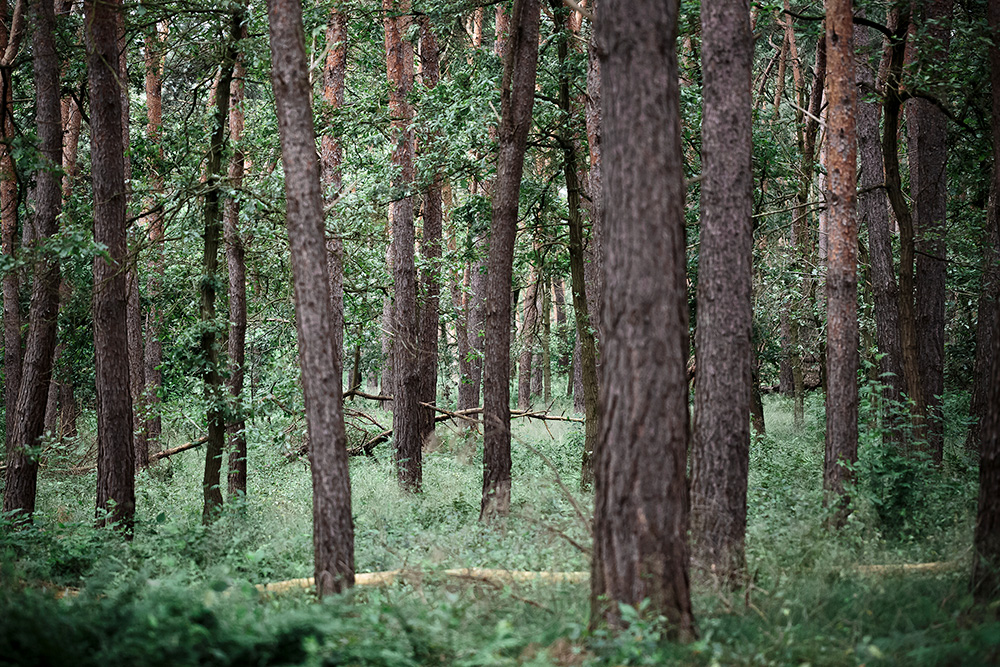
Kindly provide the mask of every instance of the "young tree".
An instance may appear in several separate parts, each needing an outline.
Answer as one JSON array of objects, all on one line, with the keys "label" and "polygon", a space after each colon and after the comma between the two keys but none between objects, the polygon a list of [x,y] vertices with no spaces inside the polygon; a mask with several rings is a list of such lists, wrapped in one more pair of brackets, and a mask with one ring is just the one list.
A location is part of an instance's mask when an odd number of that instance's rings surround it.
[{"label": "young tree", "polygon": [[[45,412],[56,341],[60,275],[59,264],[52,258],[43,256],[35,260],[29,326],[17,399],[13,406],[14,418],[6,470],[3,511],[21,511],[29,521],[35,507],[38,463],[37,453],[31,451],[43,433]],[[36,110],[35,117],[42,161],[35,177],[34,219],[36,246],[40,246],[57,232],[61,204],[61,184],[59,170],[62,158],[62,130],[59,79],[59,60],[54,40],[55,20],[53,4],[47,0],[37,0],[33,4],[34,27],[32,41]]]},{"label": "young tree", "polygon": [[855,73],[852,0],[826,0],[827,82],[829,103],[826,160],[829,187],[828,200],[827,323],[827,354],[826,443],[824,473],[824,490],[840,505],[834,521],[839,525],[846,519],[847,508],[846,483],[852,479],[848,465],[857,461],[858,435],[858,397],[857,374],[858,367],[857,266],[858,232],[857,207],[857,135],[856,130],[857,96]]},{"label": "young tree", "polygon": [[313,488],[313,536],[316,589],[320,596],[340,592],[354,585],[354,538],[342,403],[340,355],[335,354],[332,342],[332,322],[319,161],[316,153],[315,134],[311,110],[312,99],[305,50],[301,3],[297,0],[268,0],[268,10],[273,89],[275,95],[284,169],[288,234],[292,263],[301,366],[309,442],[309,451]]},{"label": "young tree", "polygon": [[695,334],[696,360],[694,422],[691,458],[691,512],[694,564],[729,585],[741,582],[745,568],[746,498],[749,450],[752,314],[751,310],[752,256],[751,80],[752,44],[750,36],[750,9],[747,0],[704,0],[701,9],[703,90],[701,217],[697,294],[698,324]]},{"label": "young tree", "polygon": [[501,118],[498,134],[497,176],[494,185],[485,305],[484,424],[484,473],[480,520],[488,520],[509,513],[511,486],[510,378],[511,306],[511,285],[521,179],[528,132],[531,124],[537,66],[540,13],[539,0],[515,0],[510,21],[510,33],[506,46],[501,94]]},{"label": "young tree", "polygon": [[[241,396],[243,392],[247,318],[245,249],[239,227],[240,205],[238,197],[231,196],[226,199],[223,214],[223,234],[228,272],[228,309],[229,333],[227,345],[229,371],[228,386],[232,402],[232,413],[227,425],[229,454],[228,471],[228,491],[231,496],[247,492],[247,445],[245,431],[246,426]],[[238,48],[230,92],[229,127],[233,148],[228,169],[228,184],[236,193],[242,188],[245,157],[241,142],[245,121],[243,105],[245,94],[245,79],[246,75],[243,50]],[[239,22],[239,38],[242,43],[248,37],[244,11],[234,13],[233,22]]]},{"label": "young tree", "polygon": [[222,183],[222,158],[225,145],[232,79],[236,57],[236,46],[241,30],[241,15],[237,14],[230,19],[230,31],[224,53],[219,79],[215,89],[214,129],[211,137],[206,169],[206,187],[204,199],[204,239],[203,272],[201,283],[201,310],[202,330],[200,343],[207,408],[208,436],[205,449],[206,456],[203,483],[203,522],[208,523],[223,504],[220,482],[222,461],[226,430],[226,414],[216,330],[216,289],[221,228],[220,192]]},{"label": "young tree", "polygon": [[127,260],[125,180],[119,63],[117,41],[117,16],[122,11],[120,0],[86,0],[84,4],[85,26],[89,86],[92,182],[94,205],[94,241],[107,247],[107,254],[95,256],[93,267],[93,309],[98,431],[97,492],[98,521],[103,522],[104,511],[110,511],[110,519],[130,527],[135,513],[133,422],[127,354],[127,327],[125,265]]},{"label": "young tree", "polygon": [[410,126],[413,112],[409,97],[413,89],[414,69],[412,44],[404,37],[411,23],[409,16],[409,0],[383,0],[387,72],[390,85],[390,109],[394,147],[391,163],[398,172],[394,180],[394,193],[389,212],[392,235],[393,304],[391,369],[393,377],[393,435],[398,478],[402,488],[419,492],[422,482],[422,445],[419,420],[420,376],[416,273],[414,253],[415,241],[413,196],[409,191],[415,179],[413,130]]},{"label": "young tree", "polygon": [[602,74],[605,233],[605,282],[607,293],[615,295],[603,303],[604,340],[602,347],[602,429],[596,456],[594,542],[591,588],[592,617],[619,622],[619,602],[635,606],[648,598],[653,614],[661,614],[669,621],[672,636],[689,637],[694,631],[688,573],[688,497],[686,476],[688,435],[688,314],[685,267],[684,190],[680,135],[679,89],[676,50],[679,2],[603,0],[597,25]]}]

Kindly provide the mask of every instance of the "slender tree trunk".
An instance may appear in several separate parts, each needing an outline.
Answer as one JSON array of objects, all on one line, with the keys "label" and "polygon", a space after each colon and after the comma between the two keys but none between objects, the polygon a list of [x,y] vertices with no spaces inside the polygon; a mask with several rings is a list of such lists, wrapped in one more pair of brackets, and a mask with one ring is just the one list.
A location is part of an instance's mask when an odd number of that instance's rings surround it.
[{"label": "slender tree trunk", "polygon": [[312,96],[309,84],[300,1],[296,0],[268,0],[268,11],[272,66],[272,84],[275,94],[285,176],[288,234],[291,253],[302,376],[308,432],[313,491],[313,539],[317,593],[321,596],[340,592],[354,585],[354,536],[342,404],[340,356],[333,349],[327,252],[325,248],[320,169],[315,146],[315,132],[311,112]]},{"label": "slender tree trunk", "polygon": [[538,315],[536,306],[539,281],[536,268],[529,279],[533,282],[525,292],[522,314],[522,347],[518,361],[518,398],[517,402],[519,410],[529,410],[531,405],[531,389],[532,367]]},{"label": "slender tree trunk", "polygon": [[[2,252],[9,262],[14,258],[17,246],[18,212],[18,181],[10,144],[14,136],[11,67],[0,68],[0,114],[0,188],[0,220],[2,224]],[[4,339],[4,392],[6,444],[5,453],[9,454],[12,450],[12,437],[15,424],[14,416],[20,382],[22,361],[21,336],[21,321],[19,299],[19,272],[9,271],[2,276]],[[0,51],[7,52],[10,40],[7,2],[0,2]]]},{"label": "slender tree trunk", "polygon": [[[472,298],[469,290],[470,284],[470,269],[468,263],[455,277],[451,289],[451,296],[453,307],[456,311],[456,345],[458,360],[459,380],[457,410],[461,410],[478,407],[478,389],[473,386],[472,379],[472,349],[470,344],[469,329],[471,304]],[[462,276],[460,285],[459,276]]]},{"label": "slender tree trunk", "polygon": [[152,163],[149,173],[150,195],[147,206],[150,210],[148,221],[148,236],[152,257],[147,286],[148,305],[146,313],[145,332],[145,366],[147,418],[146,429],[151,447],[158,449],[162,428],[160,412],[162,377],[160,366],[162,362],[162,347],[161,338],[162,318],[158,303],[162,287],[162,276],[165,271],[163,247],[164,239],[163,199],[164,191],[162,134],[162,109],[161,94],[162,42],[158,26],[154,26],[145,38],[145,85],[147,116],[146,140],[151,149]]},{"label": "slender tree trunk", "polygon": [[750,9],[748,0],[705,0],[701,8],[703,96],[700,249],[697,293],[698,321],[695,338],[696,385],[691,463],[691,518],[694,564],[727,585],[736,586],[744,580],[745,562],[746,501],[750,435],[752,332],[752,252],[751,81],[752,43],[750,35]]},{"label": "slender tree trunk", "polygon": [[[423,403],[435,404],[437,395],[438,343],[440,287],[440,263],[442,252],[442,174],[435,172],[424,194],[423,205],[423,231],[421,249],[424,267],[421,277],[421,300],[419,304],[419,318],[420,386],[418,400]],[[439,78],[439,59],[437,42],[429,17],[423,14],[420,19],[420,44],[421,78],[425,88],[432,89],[437,85]],[[421,442],[426,442],[434,433],[434,411],[429,408],[419,407],[419,436]],[[436,133],[423,138],[423,146],[432,151],[437,138]]]},{"label": "slender tree trunk", "polygon": [[542,396],[546,406],[550,404],[552,399],[551,386],[551,283],[549,277],[545,275],[542,289],[541,312],[541,342],[542,350],[541,354]]},{"label": "slender tree trunk", "polygon": [[[29,325],[17,400],[14,406],[13,430],[7,455],[3,511],[23,513],[24,518],[30,520],[35,508],[38,465],[37,453],[31,451],[43,434],[45,411],[56,343],[60,273],[58,262],[41,257],[34,265]],[[32,35],[32,48],[36,105],[35,117],[42,161],[35,178],[35,217],[36,241],[41,244],[57,232],[61,201],[61,186],[58,168],[62,158],[62,130],[59,79],[59,60],[54,40],[55,20],[53,4],[47,1],[33,2],[34,29]]]},{"label": "slender tree trunk", "polygon": [[850,465],[857,461],[858,443],[858,393],[859,341],[857,307],[858,231],[857,206],[857,87],[855,77],[852,0],[826,0],[826,39],[828,46],[828,124],[826,164],[829,186],[828,196],[829,244],[826,281],[827,297],[827,359],[828,389],[826,401],[826,432],[824,486],[829,501],[839,505],[833,522],[839,527],[846,519],[849,500],[846,487],[853,479]]},{"label": "slender tree trunk", "polygon": [[752,351],[751,366],[751,402],[750,406],[751,414],[751,423],[755,432],[759,435],[764,435],[766,431],[760,384],[760,360],[755,345]]},{"label": "slender tree trunk", "polygon": [[[226,199],[223,214],[223,233],[228,273],[228,309],[229,333],[227,345],[228,359],[228,386],[232,404],[231,416],[227,425],[229,454],[228,469],[228,492],[230,496],[247,493],[247,445],[245,427],[243,396],[247,319],[245,251],[239,225],[240,201],[235,195]],[[228,168],[228,186],[238,194],[243,186],[245,156],[241,143],[244,128],[245,70],[243,49],[238,49],[230,91],[229,128],[233,149]],[[239,41],[245,40],[248,34],[243,10],[237,10],[232,20],[239,23]]]},{"label": "slender tree trunk", "polygon": [[207,408],[208,435],[203,483],[203,523],[209,523],[222,506],[221,469],[226,430],[225,408],[217,336],[216,289],[221,228],[220,193],[222,177],[222,157],[225,146],[231,87],[236,56],[236,44],[240,35],[240,19],[235,17],[230,20],[230,30],[215,94],[214,130],[210,142],[206,171],[206,185],[204,211],[204,240],[203,273],[201,287],[201,317],[203,329],[200,347],[204,367],[205,397]]},{"label": "slender tree trunk", "polygon": [[[484,457],[483,489],[480,519],[485,521],[508,514],[510,506],[511,482],[510,386],[511,288],[520,186],[528,132],[531,124],[536,76],[540,14],[539,0],[515,0],[510,21],[510,36],[506,47],[501,95],[501,119],[498,134],[497,176],[494,186],[485,306]],[[498,24],[498,34],[504,33]]]},{"label": "slender tree trunk", "polygon": [[[943,419],[941,399],[944,389],[945,290],[947,269],[946,254],[947,176],[947,119],[943,111],[928,99],[916,98],[907,103],[911,195],[914,203],[913,214],[916,241],[915,312],[918,337],[918,352],[923,395],[926,405],[927,426],[926,431],[928,451],[935,463],[941,464],[943,452]],[[927,42],[919,47],[917,57],[941,67],[947,59],[950,41],[952,0],[935,0],[925,3],[917,3],[918,15],[913,18],[927,25]]]},{"label": "slender tree trunk", "polygon": [[602,55],[604,198],[607,212],[605,286],[615,298],[604,301],[602,404],[604,412],[596,458],[594,548],[591,582],[592,617],[620,624],[619,603],[635,606],[648,599],[650,613],[665,616],[669,635],[685,638],[694,634],[688,573],[688,496],[686,476],[688,436],[688,314],[685,260],[684,201],[676,47],[678,2],[604,0],[601,6],[596,33]]},{"label": "slender tree trunk", "polygon": [[94,240],[107,248],[107,256],[95,256],[93,268],[94,295],[93,300],[98,432],[97,503],[98,523],[104,523],[106,510],[111,520],[130,530],[135,511],[134,480],[133,415],[130,392],[128,357],[121,352],[127,349],[127,307],[125,278],[127,254],[125,176],[119,63],[117,41],[117,16],[122,10],[119,0],[100,2],[86,0],[84,6],[89,86],[92,178],[94,205]]},{"label": "slender tree trunk", "polygon": [[[881,147],[879,140],[879,104],[858,99],[857,129],[860,166],[857,201],[859,220],[868,231],[871,278],[875,309],[877,347],[881,355],[879,363],[880,382],[884,383],[883,397],[891,409],[901,403],[903,391],[902,353],[900,339],[899,300],[893,261],[887,202],[883,186],[885,180]],[[870,39],[868,27],[858,25],[855,30],[855,50],[863,56],[856,70],[856,80],[859,89],[866,98],[876,93],[876,80],[867,53],[881,43],[880,39]],[[886,423],[884,442],[888,445],[899,442],[898,424]]]},{"label": "slender tree trunk", "polygon": [[394,292],[393,301],[392,354],[393,392],[393,438],[395,442],[395,458],[400,486],[409,491],[420,491],[422,483],[422,446],[420,428],[420,359],[415,258],[414,208],[411,188],[415,178],[413,130],[410,126],[413,112],[409,99],[414,81],[412,43],[403,38],[411,25],[409,0],[383,0],[387,70],[390,87],[390,114],[392,118],[392,135],[395,145],[391,161],[397,172],[394,182],[394,196],[389,213],[392,229]]}]

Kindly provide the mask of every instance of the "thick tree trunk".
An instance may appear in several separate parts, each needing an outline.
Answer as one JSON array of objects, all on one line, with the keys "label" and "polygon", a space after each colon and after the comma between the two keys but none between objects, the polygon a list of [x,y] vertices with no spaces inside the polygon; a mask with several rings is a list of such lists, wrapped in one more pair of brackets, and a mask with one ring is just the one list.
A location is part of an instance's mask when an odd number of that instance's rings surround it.
[{"label": "thick tree trunk", "polygon": [[704,0],[701,10],[703,94],[700,253],[697,293],[698,321],[695,337],[696,385],[691,463],[691,518],[694,565],[727,585],[737,586],[744,580],[745,562],[746,501],[750,435],[752,335],[752,258],[751,77],[752,45],[750,35],[749,4],[747,0]]},{"label": "thick tree trunk", "polygon": [[620,623],[619,603],[635,606],[648,599],[650,613],[665,616],[671,636],[690,637],[694,632],[688,573],[688,497],[686,477],[688,434],[688,312],[685,263],[684,193],[676,51],[678,2],[604,0],[596,29],[602,56],[604,188],[606,215],[606,290],[616,298],[604,301],[602,404],[604,410],[600,441],[596,454],[594,549],[591,583],[592,618]]},{"label": "thick tree trunk", "polygon": [[[232,196],[226,199],[223,215],[223,233],[228,274],[228,310],[229,332],[227,345],[228,359],[228,386],[232,404],[231,415],[227,425],[229,454],[228,467],[228,492],[230,496],[247,493],[247,446],[242,395],[244,384],[245,347],[247,320],[245,251],[239,225],[240,209],[239,199]],[[238,49],[230,91],[229,128],[233,149],[228,168],[228,186],[237,193],[243,186],[245,156],[241,144],[244,127],[245,67],[242,49]],[[233,21],[239,24],[239,40],[246,40],[248,33],[242,10],[234,13]]]},{"label": "thick tree trunk", "polygon": [[854,49],[852,0],[826,0],[826,39],[828,47],[828,123],[826,165],[829,185],[828,202],[829,239],[826,283],[827,295],[827,362],[828,388],[826,402],[826,432],[824,478],[824,489],[828,495],[827,501],[838,505],[833,522],[839,527],[846,520],[848,499],[846,488],[853,478],[850,466],[857,461],[858,443],[858,393],[859,341],[857,307],[857,274],[858,230],[857,207],[857,154],[858,142],[856,130],[857,98]]},{"label": "thick tree trunk", "polygon": [[[56,343],[60,272],[58,262],[42,257],[34,264],[29,326],[17,399],[14,405],[14,421],[7,458],[3,508],[4,512],[19,512],[30,521],[35,505],[38,465],[37,453],[31,451],[43,434],[46,405]],[[58,168],[62,159],[62,130],[59,79],[59,61],[54,40],[55,22],[53,5],[45,0],[33,3],[34,27],[32,43],[36,112],[35,117],[42,163],[36,174],[34,222],[37,242],[42,243],[57,232],[61,201],[61,186]]]},{"label": "thick tree trunk", "polygon": [[107,248],[107,256],[95,256],[93,268],[94,297],[93,302],[98,435],[97,488],[97,522],[104,524],[106,511],[110,520],[130,530],[135,511],[134,478],[133,420],[127,354],[127,313],[125,271],[127,253],[125,178],[120,79],[117,40],[117,16],[122,10],[119,0],[100,2],[86,0],[84,6],[89,86],[92,176],[94,205],[94,240]]},{"label": "thick tree trunk", "polygon": [[333,347],[327,253],[325,247],[320,170],[315,147],[315,134],[311,111],[312,97],[309,82],[302,23],[301,4],[298,0],[268,0],[268,12],[272,63],[272,84],[275,94],[285,176],[288,232],[292,263],[296,308],[296,318],[309,442],[309,451],[313,488],[313,539],[317,593],[321,596],[340,592],[354,585],[354,539],[344,425],[342,408],[341,369]]},{"label": "thick tree trunk", "polygon": [[[892,418],[903,394],[903,379],[898,292],[893,261],[887,201],[884,189],[884,171],[879,132],[879,104],[863,100],[877,92],[875,74],[870,65],[869,53],[881,46],[881,39],[871,39],[868,27],[858,25],[855,29],[855,50],[863,56],[857,67],[856,81],[863,98],[858,100],[857,132],[860,167],[857,199],[859,223],[864,225],[868,231],[871,278],[875,310],[877,347],[881,355],[879,363],[880,382],[884,383],[883,398],[888,405],[888,417]],[[887,445],[899,442],[898,424],[886,422],[884,440]]]},{"label": "thick tree trunk", "polygon": [[[945,287],[947,270],[946,253],[947,177],[947,116],[930,100],[915,98],[907,103],[911,195],[913,200],[913,220],[916,243],[915,309],[922,394],[926,403],[927,428],[926,433],[928,451],[935,463],[940,464],[943,452],[943,419],[941,399],[944,389]],[[927,42],[917,47],[917,58],[942,67],[949,53],[952,0],[934,0],[925,4],[917,3],[918,15],[912,18],[927,25]]]},{"label": "thick tree trunk", "polygon": [[[440,263],[442,252],[442,175],[435,172],[424,194],[423,205],[423,228],[421,250],[424,267],[421,277],[419,312],[419,327],[420,374],[419,402],[432,404],[436,403],[437,392],[438,344],[440,285]],[[425,15],[420,18],[420,45],[421,77],[424,88],[431,89],[437,85],[439,78],[438,46],[429,17]],[[419,436],[421,442],[425,442],[433,435],[435,426],[433,409],[419,407]],[[435,133],[423,138],[423,146],[432,150],[437,137]]]},{"label": "thick tree trunk", "polygon": [[411,25],[409,0],[383,0],[387,70],[390,87],[389,101],[394,147],[391,163],[398,172],[394,181],[394,194],[389,213],[392,229],[394,291],[393,299],[392,353],[393,393],[393,437],[395,445],[394,456],[400,485],[406,490],[420,491],[422,483],[422,445],[420,429],[420,359],[415,258],[414,204],[410,189],[415,179],[414,150],[414,135],[410,125],[413,113],[409,100],[414,80],[412,43],[403,38]]},{"label": "thick tree trunk", "polygon": [[204,212],[204,240],[203,273],[201,285],[201,317],[203,329],[200,342],[207,409],[208,436],[203,484],[203,523],[209,523],[222,506],[221,469],[226,430],[225,407],[217,337],[216,290],[221,229],[220,193],[222,177],[222,157],[225,146],[231,87],[236,56],[236,44],[240,35],[240,19],[236,16],[230,20],[230,31],[221,66],[221,72],[215,92],[215,110],[214,127],[207,160]]},{"label": "thick tree trunk", "polygon": [[147,116],[146,141],[150,145],[153,163],[149,171],[150,196],[147,205],[150,210],[148,222],[148,235],[152,257],[147,286],[148,303],[145,326],[145,368],[147,417],[146,430],[151,448],[159,450],[162,428],[160,412],[162,377],[160,366],[162,362],[161,316],[158,302],[162,288],[162,276],[165,271],[163,247],[164,239],[163,196],[164,192],[162,134],[162,107],[161,94],[162,42],[158,26],[154,26],[145,38],[145,85]]},{"label": "thick tree trunk", "polygon": [[[510,34],[504,59],[504,71],[501,92],[501,119],[498,134],[497,176],[494,186],[485,306],[484,425],[484,473],[480,520],[487,520],[509,513],[511,488],[510,379],[511,287],[520,187],[527,136],[531,123],[537,67],[540,8],[538,0],[515,0],[510,23]],[[498,33],[503,34],[502,27],[498,25]]]}]

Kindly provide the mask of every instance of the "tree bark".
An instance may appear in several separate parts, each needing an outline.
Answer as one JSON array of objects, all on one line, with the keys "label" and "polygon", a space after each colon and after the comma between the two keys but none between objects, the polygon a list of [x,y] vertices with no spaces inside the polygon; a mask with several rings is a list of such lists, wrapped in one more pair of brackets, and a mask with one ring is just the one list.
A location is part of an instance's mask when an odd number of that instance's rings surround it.
[{"label": "tree bark", "polygon": [[[229,454],[228,469],[228,492],[230,496],[247,493],[247,444],[245,430],[244,406],[241,397],[243,392],[247,320],[245,250],[239,226],[240,202],[236,196],[230,196],[225,203],[223,215],[223,234],[228,273],[228,310],[229,332],[227,345],[228,359],[228,387],[232,403],[231,416],[227,425]],[[243,50],[238,48],[230,90],[229,129],[233,149],[228,168],[228,186],[238,194],[243,186],[245,156],[241,143],[244,128],[245,70]],[[233,17],[234,24],[238,23],[239,41],[247,39],[248,33],[243,10],[238,10]]]},{"label": "tree bark", "polygon": [[478,407],[478,388],[473,386],[472,377],[472,349],[470,343],[469,329],[471,305],[472,298],[470,292],[470,268],[467,263],[456,275],[451,287],[451,297],[453,307],[456,311],[456,349],[458,358],[459,380],[457,409],[460,410]]},{"label": "tree bark", "polygon": [[533,269],[529,279],[533,282],[524,293],[524,298],[522,310],[522,347],[518,361],[518,389],[517,402],[519,410],[529,410],[531,405],[531,391],[532,365],[536,335],[538,314],[537,309],[537,294],[539,283],[537,269]]},{"label": "tree bark", "polygon": [[824,485],[828,501],[837,504],[833,522],[839,527],[846,521],[849,500],[846,487],[854,479],[849,465],[857,462],[858,440],[858,393],[859,341],[857,308],[858,230],[857,207],[857,87],[855,77],[852,0],[826,0],[826,32],[828,71],[828,90],[826,170],[828,177],[828,253],[826,282],[827,296],[827,364],[826,431]]},{"label": "tree bark", "polygon": [[415,258],[414,204],[411,189],[415,179],[413,130],[410,126],[413,112],[409,99],[414,80],[412,43],[403,38],[411,25],[409,0],[383,0],[387,72],[390,85],[389,103],[394,147],[392,163],[397,173],[394,179],[394,193],[389,212],[392,231],[394,291],[393,300],[392,352],[393,394],[393,435],[395,446],[394,455],[399,483],[405,490],[419,492],[422,484],[422,445],[420,429],[420,359]]},{"label": "tree bark", "polygon": [[[916,98],[907,102],[910,174],[916,261],[915,278],[915,308],[920,376],[923,397],[926,405],[926,435],[928,451],[935,463],[941,464],[943,452],[943,419],[941,399],[944,389],[944,355],[946,284],[947,146],[947,119],[943,111],[928,99]],[[948,56],[951,24],[952,0],[935,0],[931,2],[914,4],[918,14],[912,19],[927,25],[927,42],[915,47],[917,58],[942,67]]]},{"label": "tree bark", "polygon": [[691,462],[691,518],[694,565],[728,586],[737,586],[744,580],[745,560],[746,501],[750,435],[752,335],[752,258],[751,78],[752,44],[750,34],[750,9],[748,0],[704,0],[701,9],[703,93],[701,211],[699,265],[697,290],[698,324],[695,334],[696,384]]},{"label": "tree bark", "polygon": [[552,402],[551,383],[551,282],[548,276],[545,276],[542,288],[541,313],[541,343],[542,349],[541,356],[542,394],[544,405],[548,405]]},{"label": "tree bark", "polygon": [[[419,399],[420,403],[435,404],[437,396],[438,334],[440,318],[440,264],[442,252],[442,176],[436,169],[423,197],[423,227],[421,249],[424,267],[421,277],[421,300],[419,304],[419,324],[420,378]],[[421,78],[425,88],[432,89],[437,85],[439,78],[439,58],[437,41],[429,17],[424,15],[420,17],[420,44]],[[432,436],[435,428],[434,413],[431,408],[419,407],[419,438],[422,443]],[[423,146],[432,151],[437,140],[437,132],[423,138]]]},{"label": "tree bark", "polygon": [[670,636],[691,637],[694,633],[688,573],[688,496],[686,478],[688,434],[688,312],[685,263],[684,192],[680,138],[679,89],[675,46],[679,8],[677,2],[604,0],[597,23],[598,48],[602,56],[604,196],[606,211],[605,289],[616,297],[603,303],[602,426],[596,457],[594,548],[591,582],[591,618],[620,623],[619,603],[637,606],[648,598],[652,614],[666,617]]},{"label": "tree bark", "polygon": [[340,592],[354,585],[354,536],[342,406],[341,371],[332,343],[329,281],[320,182],[320,170],[315,147],[315,134],[311,111],[312,96],[309,84],[300,1],[296,0],[268,0],[268,11],[272,67],[272,84],[275,95],[284,168],[288,232],[292,263],[300,353],[313,488],[313,539],[317,593],[321,596]]},{"label": "tree bark", "polygon": [[97,484],[97,512],[99,525],[105,523],[106,517],[130,531],[135,511],[134,480],[133,417],[130,389],[127,349],[127,312],[125,274],[127,257],[125,175],[119,63],[117,40],[117,16],[122,11],[120,0],[95,1],[85,0],[84,7],[89,86],[92,178],[94,203],[94,240],[107,248],[107,256],[95,256],[93,267],[93,297],[98,439]]},{"label": "tree bark", "polygon": [[[487,521],[509,513],[511,485],[510,383],[511,287],[520,187],[528,132],[531,124],[536,76],[540,14],[539,0],[515,0],[509,25],[510,35],[507,41],[501,92],[501,119],[498,134],[497,176],[494,186],[485,306],[484,421],[484,473],[480,520]],[[498,21],[498,34],[504,33]]]},{"label": "tree bark", "polygon": [[162,41],[158,24],[145,36],[145,84],[147,117],[146,140],[151,147],[152,163],[149,173],[150,194],[147,205],[150,210],[148,225],[148,236],[152,257],[147,286],[148,305],[146,313],[145,332],[145,369],[147,418],[146,429],[151,448],[159,449],[162,426],[160,412],[162,377],[160,366],[162,362],[162,344],[161,340],[162,318],[158,303],[162,287],[162,276],[165,271],[163,247],[164,239],[164,223],[162,199],[164,194],[162,131],[162,83],[161,79],[162,57]]},{"label": "tree bark", "polygon": [[[32,451],[43,434],[45,411],[56,343],[60,272],[58,263],[49,258],[41,257],[34,264],[29,326],[17,399],[14,407],[14,422],[7,458],[3,508],[4,512],[19,512],[29,521],[34,511],[38,468],[38,451]],[[34,223],[36,231],[36,244],[40,245],[57,232],[61,201],[61,185],[59,172],[62,156],[62,131],[59,77],[59,60],[54,40],[55,20],[52,2],[39,0],[33,3],[34,27],[32,42],[36,112],[35,117],[42,163],[36,173]]]}]

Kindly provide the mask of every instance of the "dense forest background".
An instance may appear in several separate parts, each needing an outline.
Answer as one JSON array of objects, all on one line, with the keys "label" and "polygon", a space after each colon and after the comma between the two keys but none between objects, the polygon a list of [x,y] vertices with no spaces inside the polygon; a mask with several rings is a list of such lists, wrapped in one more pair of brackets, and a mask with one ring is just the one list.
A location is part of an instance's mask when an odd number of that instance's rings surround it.
[{"label": "dense forest background", "polygon": [[[1000,656],[999,381],[997,158],[1000,141],[1000,12],[990,0],[789,4],[684,0],[647,12],[647,3],[539,2],[89,2],[0,2],[3,345],[4,514],[0,520],[0,663],[439,664],[981,664]],[[677,105],[653,116],[631,92],[647,84]]]}]

